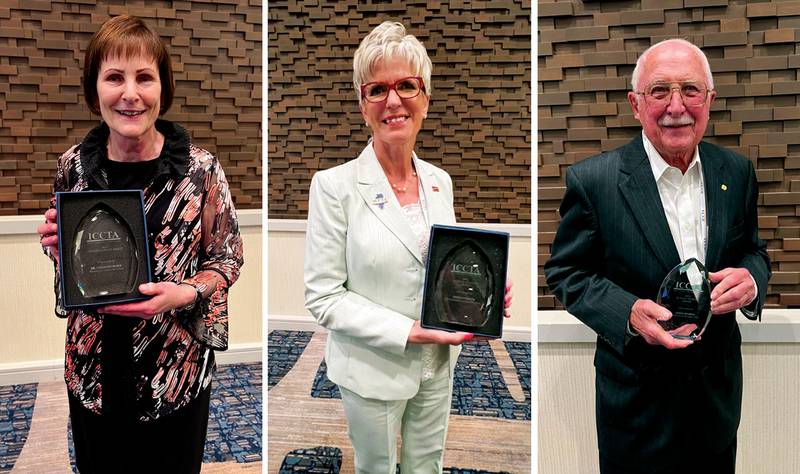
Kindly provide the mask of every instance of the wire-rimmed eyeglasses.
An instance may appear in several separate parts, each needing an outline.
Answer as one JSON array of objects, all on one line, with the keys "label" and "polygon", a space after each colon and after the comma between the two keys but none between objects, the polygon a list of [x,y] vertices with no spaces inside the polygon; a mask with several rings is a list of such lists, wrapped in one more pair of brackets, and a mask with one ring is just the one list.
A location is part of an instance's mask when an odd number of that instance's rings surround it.
[{"label": "wire-rimmed eyeglasses", "polygon": [[704,84],[696,82],[680,82],[676,83],[660,82],[653,82],[643,91],[634,92],[644,96],[646,101],[658,104],[667,104],[671,99],[673,90],[678,90],[684,104],[688,106],[698,106],[704,104],[711,89],[707,88]]},{"label": "wire-rimmed eyeglasses", "polygon": [[381,82],[372,82],[361,85],[360,89],[362,98],[366,99],[368,102],[377,103],[385,101],[388,97],[391,90],[394,90],[400,99],[411,99],[417,97],[425,88],[422,77],[405,77],[391,83]]}]

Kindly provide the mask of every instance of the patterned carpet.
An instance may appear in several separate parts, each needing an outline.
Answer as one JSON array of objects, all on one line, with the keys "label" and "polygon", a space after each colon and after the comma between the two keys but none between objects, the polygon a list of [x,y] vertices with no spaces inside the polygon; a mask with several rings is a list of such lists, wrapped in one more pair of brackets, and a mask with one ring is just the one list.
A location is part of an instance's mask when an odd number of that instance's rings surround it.
[{"label": "patterned carpet", "polygon": [[[522,342],[499,342],[505,350],[518,380],[518,387],[525,398],[512,396],[506,381],[509,372],[504,373],[489,342],[476,341],[464,344],[455,371],[451,414],[466,417],[480,417],[496,418],[526,423],[529,427],[531,416],[531,344]],[[290,373],[308,346],[313,333],[293,331],[273,331],[268,335],[269,375],[269,390],[275,388],[286,375]],[[312,473],[337,474],[342,466],[342,450],[336,446],[297,446],[297,447],[284,455],[279,472],[285,474],[304,472]],[[327,378],[325,360],[318,364],[308,395],[309,399],[340,399],[340,394],[337,386]],[[474,469],[467,466],[445,468],[444,472],[451,474],[495,474],[507,471]]]},{"label": "patterned carpet", "polygon": [[[338,474],[342,463],[342,453],[340,449],[331,447],[317,447],[309,449],[301,449],[293,451],[286,456],[280,469],[279,474],[293,474],[297,473],[312,474]],[[482,470],[451,468],[443,468],[443,474],[510,474],[504,471],[494,472]],[[398,464],[396,473],[400,474],[400,467]]]},{"label": "patterned carpet", "polygon": [[292,368],[302,354],[311,339],[313,333],[309,332],[295,331],[271,331],[268,336],[268,387],[271,388],[277,384]]},{"label": "patterned carpet", "polygon": [[210,416],[203,463],[222,462],[233,460],[240,463],[262,461],[262,415],[263,411],[262,396],[262,363],[252,364],[238,364],[220,367],[215,375],[210,404]]},{"label": "patterned carpet", "polygon": [[[514,342],[497,342],[494,348],[484,340],[465,344],[456,366],[451,414],[466,420],[474,420],[480,428],[480,419],[499,419],[529,427],[531,418],[531,395],[530,391],[531,363],[530,343]],[[262,459],[262,365],[258,363],[222,366],[218,368],[213,385],[208,433],[204,456],[204,472],[259,472]],[[66,399],[63,383],[0,386],[0,472],[10,472],[19,459],[26,442],[37,430],[34,416],[40,390],[44,387],[65,413]],[[279,459],[280,473],[315,473],[338,474],[350,447],[307,444],[301,444],[283,451]],[[271,391],[290,373],[309,345],[313,332],[272,331],[268,336],[268,386]],[[327,379],[324,361],[320,360],[308,370],[309,380],[305,393],[308,400],[339,399],[338,387]],[[45,472],[74,472],[74,455],[68,429],[68,417],[63,413],[56,436],[61,436],[64,452],[60,466]],[[448,466],[444,472],[450,474],[494,474],[508,472],[505,468],[486,470],[469,462],[458,467]],[[518,393],[513,396],[509,382],[509,371],[515,373]],[[504,373],[497,350],[499,346],[509,359]],[[529,452],[513,453],[524,458]]]},{"label": "patterned carpet", "polygon": [[[263,415],[262,392],[262,363],[219,366],[213,380],[208,429],[204,455],[204,466],[217,464],[252,463],[262,461],[262,423]],[[30,434],[37,393],[38,384],[0,386],[0,472],[11,472]],[[62,435],[67,438],[66,442],[69,464],[73,472],[77,472],[75,462],[68,417],[64,421]],[[64,388],[63,402],[66,406],[66,393]]]},{"label": "patterned carpet", "polygon": [[[488,343],[483,341],[464,344],[454,373],[454,389],[451,413],[472,416],[492,416],[508,419],[531,420],[530,375],[530,343],[504,342],[510,356],[514,362],[526,399],[521,402],[515,401],[509,392],[497,362]],[[324,361],[318,369],[311,392],[311,397],[340,399],[338,387],[326,377],[326,366]]]},{"label": "patterned carpet", "polygon": [[0,386],[0,472],[7,472],[12,468],[24,445],[29,433],[37,391],[37,384],[22,384],[20,385]]}]

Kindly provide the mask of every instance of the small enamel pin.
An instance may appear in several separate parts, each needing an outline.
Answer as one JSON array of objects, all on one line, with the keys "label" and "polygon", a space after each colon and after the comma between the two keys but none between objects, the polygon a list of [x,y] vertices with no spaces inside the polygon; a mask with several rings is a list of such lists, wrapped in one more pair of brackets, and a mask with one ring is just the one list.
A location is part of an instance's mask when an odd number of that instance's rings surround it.
[{"label": "small enamel pin", "polygon": [[725,191],[728,189],[726,184],[722,184],[721,187],[722,190]]},{"label": "small enamel pin", "polygon": [[373,204],[376,205],[382,210],[387,202],[386,198],[384,197],[383,193],[377,193],[374,199],[373,200]]}]

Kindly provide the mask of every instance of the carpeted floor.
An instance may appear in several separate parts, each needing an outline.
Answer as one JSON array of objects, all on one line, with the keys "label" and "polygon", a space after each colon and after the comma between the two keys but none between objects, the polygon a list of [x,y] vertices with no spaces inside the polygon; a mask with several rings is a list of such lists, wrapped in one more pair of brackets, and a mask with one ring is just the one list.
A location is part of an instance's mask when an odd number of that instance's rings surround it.
[{"label": "carpeted floor", "polygon": [[[454,392],[445,459],[445,474],[491,474],[505,472],[521,473],[530,472],[531,388],[531,364],[530,343],[495,341],[465,343],[457,365],[454,378]],[[346,426],[337,386],[327,379],[323,356],[326,337],[321,333],[286,331],[272,331],[268,336],[269,409],[268,420],[268,472],[284,474],[301,472],[332,474],[353,472],[352,449],[346,433]]]},{"label": "carpeted floor", "polygon": [[[74,466],[74,453],[68,428],[69,420],[65,386],[63,382],[46,382],[48,383],[0,386],[0,472],[62,473],[77,472]],[[203,473],[260,473],[262,469],[262,363],[225,365],[218,367],[213,383],[209,423],[204,456]]]},{"label": "carpeted floor", "polygon": [[[531,387],[530,343],[494,341],[465,343],[456,368],[445,464],[446,474],[530,473]],[[268,334],[269,444],[267,473],[349,474],[353,472],[352,455],[337,386],[327,379],[323,358],[325,338],[323,333],[275,331]],[[0,387],[0,472],[75,473],[73,451],[69,435],[66,391],[63,381]],[[214,380],[203,473],[262,473],[262,365],[255,363],[220,366]]]}]

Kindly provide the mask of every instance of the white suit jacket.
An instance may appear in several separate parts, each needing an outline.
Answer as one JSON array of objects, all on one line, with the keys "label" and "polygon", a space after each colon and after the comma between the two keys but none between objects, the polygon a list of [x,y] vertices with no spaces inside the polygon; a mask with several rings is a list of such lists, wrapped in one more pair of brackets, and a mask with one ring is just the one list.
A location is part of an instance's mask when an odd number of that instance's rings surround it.
[{"label": "white suit jacket", "polygon": [[[406,342],[412,325],[420,317],[425,269],[416,237],[402,211],[370,143],[355,160],[314,174],[310,190],[304,273],[306,307],[329,332],[325,357],[328,379],[364,397],[383,400],[401,400],[413,397],[418,390],[422,370],[421,345]],[[446,172],[414,156],[414,163],[424,193],[429,224],[454,224],[452,181]],[[451,375],[460,347],[442,349],[445,358],[449,357]]]}]

